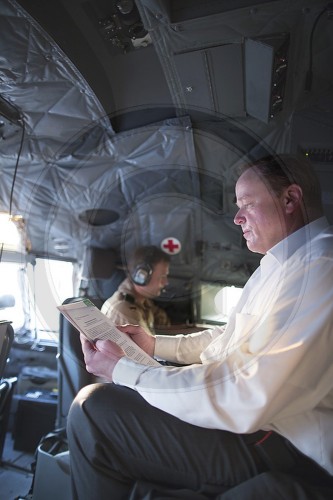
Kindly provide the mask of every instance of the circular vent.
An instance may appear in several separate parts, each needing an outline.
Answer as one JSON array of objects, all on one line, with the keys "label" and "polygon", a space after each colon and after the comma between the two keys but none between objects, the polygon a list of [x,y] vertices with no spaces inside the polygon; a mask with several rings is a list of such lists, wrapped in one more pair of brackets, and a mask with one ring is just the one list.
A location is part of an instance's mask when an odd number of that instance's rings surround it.
[{"label": "circular vent", "polygon": [[119,219],[119,214],[113,210],[103,209],[89,209],[79,214],[79,219],[84,222],[92,226],[102,226],[114,223],[116,221]]}]

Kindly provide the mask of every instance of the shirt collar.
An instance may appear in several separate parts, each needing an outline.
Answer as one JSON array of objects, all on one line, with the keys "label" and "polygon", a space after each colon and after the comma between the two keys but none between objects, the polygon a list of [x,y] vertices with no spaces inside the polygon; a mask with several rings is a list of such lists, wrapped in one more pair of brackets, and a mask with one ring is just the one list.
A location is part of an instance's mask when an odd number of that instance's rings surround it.
[{"label": "shirt collar", "polygon": [[323,216],[305,225],[304,226],[288,236],[278,243],[266,253],[274,258],[281,264],[288,258],[292,256],[299,248],[314,238],[329,226],[327,219]]}]

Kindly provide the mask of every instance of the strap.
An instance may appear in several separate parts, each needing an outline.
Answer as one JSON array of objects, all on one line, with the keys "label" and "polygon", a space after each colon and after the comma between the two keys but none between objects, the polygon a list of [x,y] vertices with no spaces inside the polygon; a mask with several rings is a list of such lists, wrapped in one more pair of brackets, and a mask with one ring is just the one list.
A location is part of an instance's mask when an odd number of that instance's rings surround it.
[{"label": "strap", "polygon": [[127,294],[122,293],[121,294],[123,298],[123,300],[124,300],[132,304],[135,304],[135,299],[132,295],[125,293]]}]

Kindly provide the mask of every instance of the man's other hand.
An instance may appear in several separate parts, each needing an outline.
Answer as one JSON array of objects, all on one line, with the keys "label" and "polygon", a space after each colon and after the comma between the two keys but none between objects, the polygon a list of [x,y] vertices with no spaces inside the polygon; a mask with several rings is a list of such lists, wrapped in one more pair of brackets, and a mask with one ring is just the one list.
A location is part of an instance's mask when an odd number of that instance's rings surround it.
[{"label": "man's other hand", "polygon": [[81,334],[80,337],[86,368],[88,372],[100,377],[102,377],[107,380],[112,381],[112,376],[114,368],[118,361],[125,355],[122,349],[115,343],[109,340],[98,340],[94,343],[90,342],[85,336]]}]

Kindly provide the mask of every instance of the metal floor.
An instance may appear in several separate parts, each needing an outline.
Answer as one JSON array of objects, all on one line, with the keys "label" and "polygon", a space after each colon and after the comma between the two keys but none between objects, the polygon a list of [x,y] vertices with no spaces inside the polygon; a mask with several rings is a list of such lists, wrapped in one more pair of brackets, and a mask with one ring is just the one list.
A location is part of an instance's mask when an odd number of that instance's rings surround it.
[{"label": "metal floor", "polygon": [[32,471],[32,465],[35,460],[34,454],[14,450],[12,437],[11,433],[7,433],[2,456],[0,470],[0,500],[16,500],[30,498],[29,493],[32,483],[33,476]]}]

